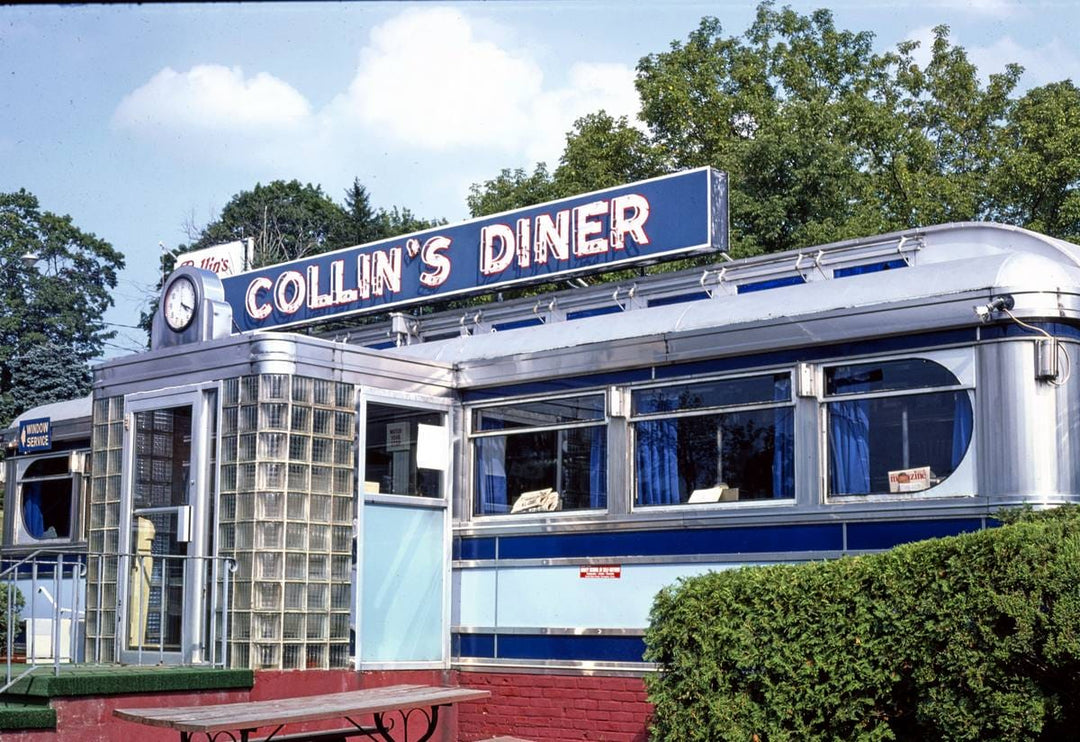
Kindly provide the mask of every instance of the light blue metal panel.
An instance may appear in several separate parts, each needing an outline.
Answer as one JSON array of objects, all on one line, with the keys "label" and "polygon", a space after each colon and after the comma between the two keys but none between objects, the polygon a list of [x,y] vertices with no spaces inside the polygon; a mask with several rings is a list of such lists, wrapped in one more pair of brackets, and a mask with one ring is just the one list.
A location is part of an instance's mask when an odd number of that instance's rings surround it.
[{"label": "light blue metal panel", "polygon": [[480,568],[476,569],[455,570],[453,577],[453,597],[452,624],[456,626],[491,627],[496,625],[497,574],[495,568]]},{"label": "light blue metal panel", "polygon": [[367,503],[364,510],[362,606],[360,646],[360,655],[363,662],[425,662],[442,660],[445,635],[443,623],[445,550],[443,520],[446,512],[440,509],[413,508]]},{"label": "light blue metal panel", "polygon": [[648,616],[654,596],[662,588],[673,583],[680,577],[700,574],[712,570],[717,571],[739,565],[723,564],[667,564],[663,565],[622,565],[620,578],[581,578],[579,566],[504,568],[499,570],[497,627],[611,628],[645,628],[648,624]]}]

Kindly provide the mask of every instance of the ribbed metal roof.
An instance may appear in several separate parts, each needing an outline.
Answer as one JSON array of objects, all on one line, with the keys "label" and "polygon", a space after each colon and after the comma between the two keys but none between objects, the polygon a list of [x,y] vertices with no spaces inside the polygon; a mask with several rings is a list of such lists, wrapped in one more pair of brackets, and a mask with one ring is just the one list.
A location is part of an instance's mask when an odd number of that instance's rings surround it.
[{"label": "ribbed metal roof", "polygon": [[[389,355],[454,363],[507,357],[609,341],[658,336],[722,327],[791,320],[835,311],[942,300],[952,295],[976,292],[1077,292],[1080,287],[1080,246],[1013,227],[984,223],[958,223],[826,246],[718,266],[728,274],[772,277],[802,276],[807,282],[746,293],[714,289],[712,298],[668,305],[638,308],[605,315],[402,346],[384,351]],[[919,250],[898,269],[834,278],[829,266],[839,252],[854,255],[880,244],[920,242]],[[786,275],[780,267],[790,265]]]}]

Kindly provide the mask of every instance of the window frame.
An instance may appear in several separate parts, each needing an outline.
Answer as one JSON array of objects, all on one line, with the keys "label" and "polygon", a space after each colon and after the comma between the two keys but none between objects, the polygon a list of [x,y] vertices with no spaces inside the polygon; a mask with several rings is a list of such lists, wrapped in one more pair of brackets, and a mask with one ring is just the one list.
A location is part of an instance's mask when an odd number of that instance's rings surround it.
[{"label": "window frame", "polygon": [[[12,546],[20,548],[79,544],[85,542],[83,517],[84,499],[84,475],[79,466],[85,466],[84,462],[76,462],[74,458],[86,455],[78,451],[50,451],[35,455],[17,458],[14,462],[13,502],[10,517]],[[63,480],[70,481],[69,535],[52,538],[42,538],[31,536],[24,519],[24,489],[26,484],[38,482],[53,482]],[[67,472],[47,475],[26,477],[25,473],[39,461],[65,458],[67,462]]]},{"label": "window frame", "polygon": [[[517,397],[508,397],[464,405],[463,415],[465,424],[467,484],[467,505],[468,519],[474,522],[485,523],[534,522],[554,518],[559,519],[606,516],[612,512],[612,494],[609,487],[611,462],[610,455],[612,412],[611,393],[608,387],[570,390],[552,394],[539,394]],[[477,448],[476,441],[481,439],[547,432],[554,432],[585,428],[600,428],[604,430],[605,441],[604,452],[607,475],[605,481],[605,507],[521,513],[478,513],[479,493],[477,485]],[[602,403],[602,413],[597,419],[562,424],[515,428],[507,430],[477,430],[475,424],[475,413],[482,410],[585,397],[599,397]]]},{"label": "window frame", "polygon": [[[796,379],[795,366],[787,365],[781,367],[744,370],[740,372],[676,378],[657,383],[636,384],[625,387],[628,394],[628,430],[626,456],[629,473],[627,492],[631,512],[639,514],[658,514],[674,512],[701,511],[787,507],[794,507],[798,500],[797,491],[793,491],[791,497],[753,499],[696,503],[684,502],[653,505],[638,504],[637,437],[637,423],[659,420],[671,420],[765,410],[789,409],[792,416],[793,473],[799,445],[798,433]],[[788,395],[786,399],[762,402],[709,406],[691,409],[638,413],[633,412],[632,394],[636,392],[673,387],[766,377],[783,376],[788,376]],[[794,490],[798,489],[798,476],[794,474]]]},{"label": "window frame", "polygon": [[[455,415],[453,403],[448,399],[415,393],[395,391],[357,384],[355,408],[356,415],[354,476],[356,480],[356,495],[360,502],[407,505],[413,507],[447,508],[453,500],[455,469]],[[436,413],[441,415],[449,437],[448,465],[446,470],[440,472],[442,495],[435,497],[408,494],[376,493],[364,491],[367,473],[367,404],[401,408],[418,412]]]},{"label": "window frame", "polygon": [[[976,492],[975,454],[978,436],[974,348],[970,346],[959,346],[954,348],[917,352],[834,359],[816,364],[819,377],[818,394],[819,435],[818,450],[819,477],[822,502],[827,506],[837,506],[861,503],[894,503],[908,501],[922,501],[949,498],[972,497]],[[950,474],[934,485],[924,490],[909,492],[873,492],[865,494],[833,494],[830,490],[830,470],[831,450],[829,444],[830,404],[841,402],[921,396],[947,392],[965,392],[971,409],[971,431],[963,457]],[[841,366],[884,364],[912,360],[924,360],[937,364],[957,379],[955,384],[920,387],[874,392],[848,392],[841,394],[826,394],[826,371]]]}]

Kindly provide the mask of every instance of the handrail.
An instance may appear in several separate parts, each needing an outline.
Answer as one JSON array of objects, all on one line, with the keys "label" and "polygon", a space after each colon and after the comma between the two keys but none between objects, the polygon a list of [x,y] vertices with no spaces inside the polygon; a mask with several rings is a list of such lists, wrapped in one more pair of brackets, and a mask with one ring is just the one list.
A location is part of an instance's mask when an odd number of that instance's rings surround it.
[{"label": "handrail", "polygon": [[23,558],[19,561],[0,572],[0,579],[2,579],[10,572],[17,569],[28,562],[43,554],[53,554],[64,553],[43,549],[38,549]]},{"label": "handrail", "polygon": [[[42,620],[49,621],[53,674],[59,676],[61,656],[61,612],[70,611],[68,635],[71,658],[75,660],[82,590],[86,574],[86,566],[80,555],[62,551],[42,550],[32,552],[1,571],[0,578],[6,579],[7,587],[5,612],[6,626],[5,648],[6,652],[4,684],[0,686],[0,694],[43,665],[38,663],[36,622]],[[15,583],[20,571],[30,567],[29,612],[23,617],[29,627],[26,650],[27,669],[17,675],[14,674],[14,658],[16,626],[15,600],[16,590]],[[35,596],[40,593],[46,595],[51,607],[49,616],[38,616],[34,608]],[[53,594],[43,585],[39,585],[39,569],[42,565],[52,569]],[[64,608],[59,599],[52,597],[62,595],[62,584],[70,581],[71,608]],[[72,560],[65,563],[66,556]]]},{"label": "handrail", "polygon": [[[48,620],[52,674],[59,675],[62,661],[80,662],[85,650],[97,662],[112,662],[116,657],[102,657],[100,640],[93,646],[81,646],[88,609],[84,609],[87,568],[85,555],[39,549],[0,570],[0,577],[6,584],[7,604],[5,610],[7,622],[6,637],[0,637],[0,647],[6,648],[6,665],[4,675],[0,680],[1,694],[21,679],[50,663],[40,662],[36,644],[39,638],[44,645],[47,636],[35,629]],[[146,597],[153,591],[162,598],[155,607],[159,634],[155,649],[159,659],[165,654],[164,633],[170,575],[166,566],[169,562],[194,563],[205,579],[208,599],[196,643],[203,649],[198,663],[227,667],[229,633],[231,625],[231,582],[238,565],[231,557],[126,553],[98,555],[98,570],[104,569],[106,561],[116,561],[116,581],[131,580],[130,568],[138,557],[151,557],[161,565],[157,570],[145,563],[138,563],[147,578]],[[17,626],[16,618],[26,626],[25,647],[26,669],[16,674],[15,659]],[[129,647],[141,658],[146,641],[151,638],[141,631],[137,646]],[[131,634],[122,628],[115,637],[118,647],[127,645]],[[16,593],[25,596],[25,606],[20,616],[15,613]],[[70,641],[68,651],[61,647],[65,631]],[[51,570],[51,575],[39,580],[39,569]],[[99,595],[94,611],[106,610]],[[40,593],[49,605],[47,611],[43,604],[35,600]],[[29,580],[29,585],[16,586],[20,579]],[[128,611],[136,610],[129,596]]]}]

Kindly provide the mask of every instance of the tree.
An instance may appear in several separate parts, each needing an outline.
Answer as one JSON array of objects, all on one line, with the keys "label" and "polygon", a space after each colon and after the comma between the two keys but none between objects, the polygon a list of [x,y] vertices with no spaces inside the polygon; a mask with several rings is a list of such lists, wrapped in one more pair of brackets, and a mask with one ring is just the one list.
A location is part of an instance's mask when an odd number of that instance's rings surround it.
[{"label": "tree", "polygon": [[190,249],[197,249],[248,237],[254,238],[254,266],[285,262],[339,247],[344,240],[346,215],[344,210],[324,193],[320,186],[291,181],[276,180],[266,185],[256,184],[252,190],[238,192],[224,207],[219,218],[205,227]]},{"label": "tree", "polygon": [[[189,251],[248,237],[254,237],[253,267],[260,267],[431,228],[446,221],[419,218],[407,208],[399,207],[373,209],[365,186],[355,177],[352,185],[344,191],[344,205],[337,204],[316,185],[279,180],[235,194],[222,210],[220,216],[201,229],[189,229],[195,235],[191,245],[181,244],[161,256],[159,279],[144,311],[140,313],[139,327],[146,331],[149,346],[151,328],[165,278],[174,269],[177,256]],[[185,219],[185,227],[193,227],[190,219]]]},{"label": "tree", "polygon": [[[0,423],[6,424],[15,416],[32,406],[86,394],[90,389],[89,361],[100,355],[107,341],[114,336],[102,317],[113,303],[112,291],[117,285],[117,271],[124,266],[124,258],[107,242],[77,228],[69,217],[41,210],[37,198],[24,190],[0,194],[0,316]],[[38,258],[33,266],[21,258],[32,255]]]},{"label": "tree", "polygon": [[670,164],[662,149],[652,142],[644,132],[631,126],[626,116],[615,119],[603,110],[577,119],[566,139],[566,145],[554,175],[560,194],[565,196],[612,187],[661,175],[670,169]]},{"label": "tree", "polygon": [[544,163],[539,163],[531,175],[521,168],[513,170],[503,169],[497,177],[482,184],[471,184],[467,202],[472,217],[485,216],[532,204],[540,203],[555,199],[561,193]]},{"label": "tree", "polygon": [[668,50],[643,56],[636,70],[644,132],[600,111],[576,121],[554,174],[541,162],[531,175],[523,170],[503,170],[497,178],[472,186],[468,203],[475,216],[705,164],[728,172],[732,254],[740,256],[800,248],[837,240],[950,221],[996,219],[1080,241],[1080,96],[1070,81],[1034,89],[1018,101],[1013,95],[1022,71],[1017,64],[1003,64],[985,83],[963,48],[950,43],[948,27],[935,27],[929,63],[921,65],[913,59],[919,43],[906,40],[890,51],[875,52],[873,34],[839,29],[827,9],[804,15],[768,2],[759,5],[752,25],[741,35],[726,35],[719,21],[706,16],[684,41],[673,42]]},{"label": "tree", "polygon": [[380,226],[377,221],[377,215],[370,203],[369,195],[366,188],[360,183],[359,178],[355,178],[352,184],[345,192],[344,208],[345,216],[343,228],[343,241],[351,245],[363,244],[379,239],[379,230]]},{"label": "tree", "polygon": [[418,217],[408,208],[394,206],[389,209],[380,208],[376,214],[374,222],[373,239],[386,239],[432,228],[446,223],[446,219],[425,219]]},{"label": "tree", "polygon": [[1012,107],[1004,130],[1001,163],[996,175],[995,192],[999,206],[995,218],[1039,231],[1080,242],[1080,90],[1070,81],[1062,81],[1031,90]]}]

